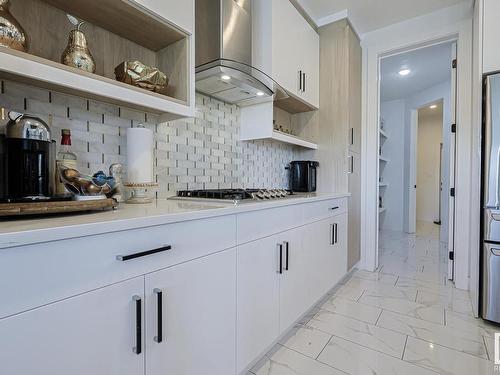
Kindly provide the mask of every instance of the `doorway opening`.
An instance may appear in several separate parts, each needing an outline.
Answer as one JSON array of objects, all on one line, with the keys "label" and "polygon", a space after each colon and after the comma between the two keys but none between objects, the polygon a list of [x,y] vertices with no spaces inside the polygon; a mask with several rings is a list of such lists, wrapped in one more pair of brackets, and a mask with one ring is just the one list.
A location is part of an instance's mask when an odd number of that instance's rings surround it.
[{"label": "doorway opening", "polygon": [[453,279],[453,258],[449,253],[454,249],[449,238],[453,238],[454,202],[450,195],[454,186],[455,146],[451,125],[454,121],[455,105],[456,69],[453,62],[456,55],[456,42],[446,42],[385,57],[380,60],[380,115],[378,185],[379,209],[379,269],[383,272],[412,277],[416,276],[436,281]]}]

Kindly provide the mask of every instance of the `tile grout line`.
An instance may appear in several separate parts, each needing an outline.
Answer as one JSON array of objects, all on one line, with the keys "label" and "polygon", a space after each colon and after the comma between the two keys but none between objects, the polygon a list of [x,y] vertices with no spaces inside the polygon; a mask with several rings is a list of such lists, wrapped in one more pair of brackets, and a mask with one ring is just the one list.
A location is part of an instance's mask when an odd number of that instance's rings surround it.
[{"label": "tile grout line", "polygon": [[408,337],[410,336],[406,335],[405,343],[403,348],[402,357],[401,355],[401,360],[404,360],[404,355],[405,353],[408,340]]}]

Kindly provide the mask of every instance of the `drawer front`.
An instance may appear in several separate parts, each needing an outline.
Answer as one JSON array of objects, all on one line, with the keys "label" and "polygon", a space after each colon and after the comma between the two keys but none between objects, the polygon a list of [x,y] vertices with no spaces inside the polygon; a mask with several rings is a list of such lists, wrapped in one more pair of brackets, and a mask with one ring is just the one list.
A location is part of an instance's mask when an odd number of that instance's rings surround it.
[{"label": "drawer front", "polygon": [[[19,247],[0,251],[0,280],[2,300],[0,307],[0,318],[91,290],[144,274],[235,246],[236,242],[236,219],[234,215],[172,224],[100,235]],[[168,244],[172,249],[126,260],[117,260],[118,255],[125,259],[131,255],[150,250],[161,248]]]},{"label": "drawer front", "polygon": [[302,225],[303,211],[302,204],[287,206],[238,214],[237,227],[238,244],[246,243],[251,241],[294,228]]},{"label": "drawer front", "polygon": [[328,200],[315,202],[304,205],[304,223],[309,223],[325,219],[335,215],[341,214],[347,212],[347,198],[340,198]]}]

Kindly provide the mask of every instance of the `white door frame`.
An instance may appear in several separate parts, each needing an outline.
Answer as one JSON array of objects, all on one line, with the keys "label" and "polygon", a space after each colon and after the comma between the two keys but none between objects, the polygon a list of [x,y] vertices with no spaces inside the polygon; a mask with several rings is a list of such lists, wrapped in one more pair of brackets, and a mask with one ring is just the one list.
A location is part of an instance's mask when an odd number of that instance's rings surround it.
[{"label": "white door frame", "polygon": [[404,229],[408,233],[416,233],[416,212],[417,200],[416,196],[417,176],[417,162],[418,130],[418,109],[414,108],[411,112],[409,146],[410,163],[409,164],[409,180],[405,187],[408,189],[408,201],[403,204],[408,204],[408,216],[407,220],[408,226]]},{"label": "white door frame", "polygon": [[456,246],[455,253],[456,287],[468,290],[469,270],[469,261],[471,226],[470,219],[473,208],[470,203],[471,183],[471,155],[472,149],[471,134],[472,130],[471,117],[472,27],[472,10],[469,4],[464,3],[393,25],[364,35],[362,40],[363,54],[362,154],[366,156],[362,159],[361,172],[362,176],[361,221],[361,268],[372,271],[378,268],[378,188],[377,184],[378,168],[378,133],[380,109],[379,96],[380,57],[445,41],[458,40],[458,95],[457,132],[457,186],[461,187],[456,191],[457,229],[455,238]]}]

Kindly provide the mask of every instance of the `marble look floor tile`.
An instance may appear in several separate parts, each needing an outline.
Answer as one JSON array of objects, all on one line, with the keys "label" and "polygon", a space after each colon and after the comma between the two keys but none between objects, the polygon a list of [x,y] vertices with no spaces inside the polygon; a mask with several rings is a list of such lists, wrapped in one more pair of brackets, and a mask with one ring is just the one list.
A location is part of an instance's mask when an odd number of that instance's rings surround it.
[{"label": "marble look floor tile", "polygon": [[436,373],[421,367],[416,366],[409,363],[385,354],[358,345],[340,338],[333,337],[320,355],[318,360],[351,375],[436,375]]},{"label": "marble look floor tile", "polygon": [[357,301],[361,296],[363,293],[363,289],[358,288],[354,288],[349,285],[346,284],[341,287],[333,293],[333,296],[341,297],[344,298],[349,299],[353,301]]},{"label": "marble look floor tile", "polygon": [[417,293],[417,289],[413,288],[398,288],[393,286],[385,285],[378,285],[378,286],[365,289],[364,295],[381,298],[390,298],[403,299],[411,301],[415,301]]},{"label": "marble look floor tile", "polygon": [[318,313],[308,324],[310,326],[333,335],[358,344],[384,353],[401,359],[406,339],[406,335],[380,327],[376,326],[340,315],[324,310]]},{"label": "marble look floor tile", "polygon": [[323,303],[322,309],[332,312],[340,314],[346,316],[371,324],[375,324],[382,311],[380,308],[356,302],[346,299],[334,296],[324,304]]},{"label": "marble look floor tile", "polygon": [[451,289],[451,286],[446,286],[444,282],[440,280],[436,282],[437,281],[432,281],[419,279],[404,277],[400,277],[397,281],[396,286],[401,287],[426,288],[432,290]]},{"label": "marble look floor tile", "polygon": [[484,337],[483,335],[483,338],[486,348],[488,356],[488,358],[492,363],[494,360],[494,338],[492,337]]},{"label": "marble look floor tile", "polygon": [[442,346],[418,339],[412,337],[408,337],[403,359],[411,363],[424,367],[442,374],[465,375],[469,375],[473,374],[484,375],[493,374],[493,364],[487,360],[450,349]]},{"label": "marble look floor tile", "polygon": [[453,293],[449,296],[445,296],[433,293],[428,292],[423,290],[419,290],[417,297],[416,302],[424,304],[428,306],[439,306],[452,311],[473,316],[473,312],[472,307],[470,300],[466,299],[458,299],[453,297]]},{"label": "marble look floor tile", "polygon": [[411,301],[396,298],[380,297],[375,297],[364,294],[358,302],[381,308],[398,313],[415,317],[421,319],[444,325],[444,308],[431,307]]},{"label": "marble look floor tile", "polygon": [[251,371],[256,375],[344,375],[346,374],[325,364],[321,363],[299,353],[282,346],[270,358],[265,361],[261,367]]},{"label": "marble look floor tile", "polygon": [[500,327],[488,323],[479,318],[474,318],[467,314],[462,314],[454,312],[449,310],[445,310],[445,318],[446,326],[472,334],[477,335],[477,334],[488,337],[494,337],[494,332],[500,332]]},{"label": "marble look floor tile", "polygon": [[381,315],[377,323],[378,326],[399,332],[406,335],[421,339],[447,347],[456,350],[486,359],[488,358],[485,345],[484,346],[483,336],[479,335],[471,335],[465,332],[434,323],[384,310]]},{"label": "marble look floor tile", "polygon": [[311,326],[299,326],[294,329],[290,335],[280,341],[280,344],[288,348],[298,352],[314,359],[318,358],[317,357],[324,348],[332,336]]},{"label": "marble look floor tile", "polygon": [[384,273],[372,272],[365,271],[361,270],[359,270],[352,274],[353,277],[365,279],[375,281],[377,281],[381,283],[393,285],[395,284],[397,280],[397,276],[385,274]]}]

